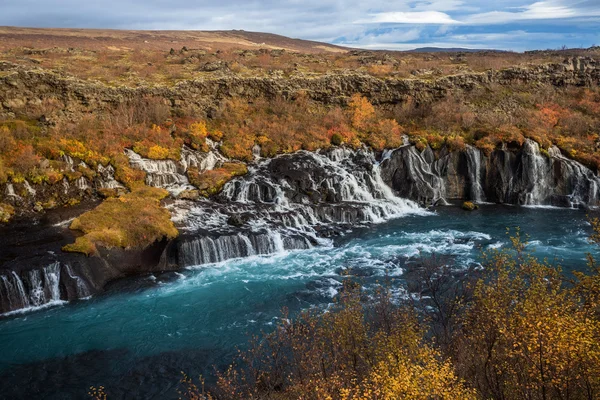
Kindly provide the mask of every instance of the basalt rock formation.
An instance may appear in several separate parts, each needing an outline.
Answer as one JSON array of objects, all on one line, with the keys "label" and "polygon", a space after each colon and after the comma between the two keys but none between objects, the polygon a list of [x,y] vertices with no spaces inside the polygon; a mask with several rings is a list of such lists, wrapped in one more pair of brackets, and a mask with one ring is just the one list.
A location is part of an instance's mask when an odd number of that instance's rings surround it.
[{"label": "basalt rock formation", "polygon": [[2,251],[0,255],[0,314],[21,310],[33,309],[53,305],[94,295],[103,291],[107,283],[124,277],[168,270],[172,268],[161,256],[169,244],[163,241],[144,249],[133,250],[111,249],[102,249],[97,257],[87,257],[80,254],[65,253],[60,250],[62,246],[73,241],[73,235],[68,228],[69,218],[65,222],[60,221],[74,212],[68,209],[52,211],[34,224],[29,220],[19,220],[0,228],[0,247]]},{"label": "basalt rock formation", "polygon": [[353,93],[362,93],[375,105],[393,105],[406,100],[409,96],[417,99],[440,98],[453,91],[470,90],[479,86],[493,84],[503,85],[521,83],[582,86],[600,83],[600,68],[596,59],[579,57],[565,60],[562,64],[547,64],[528,67],[515,67],[478,73],[469,72],[432,79],[418,79],[379,78],[352,72],[311,76],[299,74],[289,77],[243,77],[232,74],[206,79],[180,82],[170,87],[163,86],[134,88],[128,87],[113,87],[97,82],[84,81],[61,73],[38,69],[30,69],[7,62],[0,62],[0,114],[8,114],[27,106],[34,106],[51,97],[61,104],[59,117],[74,118],[87,112],[108,109],[126,101],[146,96],[164,99],[165,103],[173,107],[209,113],[221,100],[236,97],[248,99],[280,95],[288,98],[301,91],[314,100],[329,104],[344,104]]},{"label": "basalt rock formation", "polygon": [[463,151],[447,152],[444,148],[437,159],[433,158],[433,153],[429,147],[420,153],[414,146],[404,146],[392,152],[382,164],[382,177],[400,196],[412,199],[424,204],[436,204],[454,199],[471,201],[528,205],[550,205],[564,207],[595,206],[599,204],[600,179],[594,172],[577,162],[563,156],[557,147],[550,147],[546,156],[542,154],[537,143],[527,139],[521,149],[515,150],[501,149],[493,151],[489,156],[484,155],[480,150],[468,145]]}]

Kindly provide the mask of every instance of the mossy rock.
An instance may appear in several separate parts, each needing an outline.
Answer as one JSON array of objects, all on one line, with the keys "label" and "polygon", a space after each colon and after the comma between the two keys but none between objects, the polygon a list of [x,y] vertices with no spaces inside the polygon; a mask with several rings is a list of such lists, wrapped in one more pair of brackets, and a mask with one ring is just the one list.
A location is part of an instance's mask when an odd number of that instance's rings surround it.
[{"label": "mossy rock", "polygon": [[190,200],[198,200],[200,197],[200,192],[197,190],[185,190],[179,194],[178,197],[179,199]]},{"label": "mossy rock", "polygon": [[75,219],[71,224],[70,229],[81,231],[84,235],[77,238],[75,243],[64,246],[62,251],[82,253],[88,255],[97,254],[97,245],[109,248],[139,249],[148,247],[155,242],[164,239],[174,239],[179,233],[172,222],[170,212],[160,205],[160,200],[164,199],[168,194],[167,190],[139,185],[134,191],[116,198],[109,198],[103,201],[99,206]]},{"label": "mossy rock", "polygon": [[466,201],[462,204],[461,208],[464,210],[471,211],[478,209],[479,207],[478,205],[470,201]]},{"label": "mossy rock", "polygon": [[187,173],[191,184],[198,188],[201,195],[207,197],[214,195],[220,192],[225,184],[233,178],[239,176],[246,174],[248,172],[246,164],[241,163],[224,163],[222,167],[213,170],[205,171],[201,173],[196,168],[190,168]]}]

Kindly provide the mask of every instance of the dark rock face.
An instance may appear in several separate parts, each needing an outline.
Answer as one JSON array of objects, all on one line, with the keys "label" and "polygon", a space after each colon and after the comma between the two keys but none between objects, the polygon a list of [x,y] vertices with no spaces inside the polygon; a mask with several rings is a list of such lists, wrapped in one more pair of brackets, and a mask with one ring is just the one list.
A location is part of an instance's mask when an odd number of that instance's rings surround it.
[{"label": "dark rock face", "polygon": [[579,206],[595,206],[599,204],[600,178],[593,172],[579,163],[563,156],[557,147],[549,148],[548,156],[542,155],[536,142],[527,140],[521,149],[516,151],[496,150],[488,158],[476,148],[468,146],[463,151],[449,152],[442,150],[437,160],[432,161],[427,150],[420,153],[412,146],[405,146],[394,151],[389,158],[382,163],[382,178],[401,196],[416,200],[424,204],[434,204],[445,199],[454,199],[526,205],[550,205],[566,207]]},{"label": "dark rock face", "polygon": [[15,222],[0,228],[0,301],[0,314],[20,309],[38,307],[87,297],[103,291],[106,284],[111,281],[133,275],[169,270],[174,268],[163,255],[168,246],[167,242],[161,242],[142,250],[103,249],[100,257],[87,257],[83,255],[62,252],[60,247],[74,240],[73,234],[68,228],[68,223],[59,223],[65,218],[69,217],[69,211],[55,210],[33,225],[31,220]]}]

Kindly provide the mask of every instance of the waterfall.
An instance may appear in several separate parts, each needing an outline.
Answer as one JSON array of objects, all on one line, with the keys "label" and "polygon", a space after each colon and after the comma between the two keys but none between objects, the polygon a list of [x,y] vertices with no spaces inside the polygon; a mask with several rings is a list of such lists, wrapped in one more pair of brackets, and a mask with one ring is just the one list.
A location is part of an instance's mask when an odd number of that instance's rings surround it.
[{"label": "waterfall", "polygon": [[30,183],[26,180],[24,180],[23,184],[26,190],[29,194],[30,196],[35,197],[36,193],[36,190],[31,187]]},{"label": "waterfall", "polygon": [[484,201],[484,192],[482,186],[481,161],[481,154],[480,150],[470,145],[466,145],[465,152],[467,159],[467,163],[470,186],[469,184],[470,192],[470,200],[478,202]]},{"label": "waterfall", "polygon": [[69,182],[68,182],[67,178],[63,178],[62,182],[63,190],[64,194],[68,194],[68,193],[70,186]]},{"label": "waterfall", "polygon": [[227,259],[274,253],[296,249],[306,249],[318,245],[331,244],[330,240],[322,238],[328,233],[343,230],[350,226],[383,222],[390,219],[424,211],[414,202],[396,197],[391,189],[383,181],[380,168],[372,151],[365,148],[357,150],[342,147],[316,153],[302,151],[269,159],[261,159],[249,168],[249,173],[227,183],[219,196],[220,201],[214,202],[208,200],[195,203],[185,214],[182,230],[189,232],[193,239],[183,239],[179,249],[179,258],[183,265],[198,265],[222,261]]},{"label": "waterfall", "polygon": [[599,194],[600,182],[600,178],[589,169],[576,161],[566,158],[557,147],[553,146],[548,149],[549,157],[554,163],[558,163],[558,167],[552,169],[555,175],[554,180],[557,184],[563,186],[562,189],[567,197],[571,207],[590,204],[592,205],[596,204]]},{"label": "waterfall", "polygon": [[172,195],[176,196],[184,190],[194,189],[185,174],[189,168],[197,168],[200,172],[214,169],[228,160],[215,149],[216,144],[213,142],[208,143],[213,150],[206,152],[195,151],[185,146],[182,147],[180,160],[177,162],[173,160],[156,160],[144,158],[132,150],[126,149],[126,153],[132,167],[146,172],[146,184],[150,186],[159,187],[163,188],[169,191]]},{"label": "waterfall", "polygon": [[254,160],[259,160],[261,157],[261,146],[257,144],[255,144],[252,148],[252,152]]},{"label": "waterfall", "polygon": [[294,249],[307,249],[313,246],[306,238],[290,236],[283,237],[281,233],[276,231],[260,233],[240,233],[215,237],[201,237],[186,241],[181,242],[179,246],[179,256],[180,265],[185,266],[199,265],[219,262],[231,259],[246,257],[257,255],[264,255],[278,253]]},{"label": "waterfall", "polygon": [[227,162],[227,159],[214,149],[206,153],[192,150],[184,145],[181,151],[181,156],[180,163],[184,172],[186,171],[191,167],[197,168],[200,171],[212,170]]},{"label": "waterfall", "polygon": [[10,183],[9,182],[6,186],[6,194],[8,197],[21,198],[20,196],[16,195],[13,185]]},{"label": "waterfall", "polygon": [[189,183],[187,177],[179,172],[179,168],[176,162],[172,160],[157,160],[145,159],[138,154],[131,150],[127,149],[126,153],[129,158],[131,167],[146,171],[146,184],[150,186],[165,188],[174,195],[176,195],[184,190],[193,188]]},{"label": "waterfall", "polygon": [[75,185],[80,191],[85,191],[85,190],[89,189],[89,187],[87,179],[85,177],[81,177],[77,179],[76,178]]},{"label": "waterfall", "polygon": [[30,306],[29,298],[25,290],[24,284],[19,276],[15,271],[12,271],[5,275],[0,275],[0,297],[2,301],[0,304],[2,307],[0,311],[5,312],[16,309],[25,308]]},{"label": "waterfall", "polygon": [[124,188],[124,186],[119,183],[114,177],[115,169],[110,165],[105,167],[101,164],[98,164],[97,170],[98,174],[98,178],[97,179],[99,188],[104,189],[113,189]]},{"label": "waterfall", "polygon": [[549,189],[548,176],[549,168],[547,159],[542,156],[539,150],[539,144],[527,138],[523,147],[522,168],[523,176],[523,180],[526,187],[525,198],[523,204],[530,205],[544,204],[546,197],[546,189]]},{"label": "waterfall", "polygon": [[75,283],[76,294],[77,298],[85,298],[91,296],[91,293],[87,285],[84,280],[73,272],[71,267],[69,264],[65,264],[65,270],[70,279]]},{"label": "waterfall", "polygon": [[66,165],[68,171],[74,171],[74,161],[70,155],[64,154],[62,158]]},{"label": "waterfall", "polygon": [[[32,269],[19,274],[15,271],[0,273],[0,314],[25,309],[32,309],[49,305],[63,303],[65,299],[82,298],[90,296],[91,292],[85,281],[74,273],[69,265],[63,265],[59,262],[54,262],[44,267]],[[66,277],[61,274],[63,267],[66,273]],[[74,289],[69,291],[69,287]]]}]

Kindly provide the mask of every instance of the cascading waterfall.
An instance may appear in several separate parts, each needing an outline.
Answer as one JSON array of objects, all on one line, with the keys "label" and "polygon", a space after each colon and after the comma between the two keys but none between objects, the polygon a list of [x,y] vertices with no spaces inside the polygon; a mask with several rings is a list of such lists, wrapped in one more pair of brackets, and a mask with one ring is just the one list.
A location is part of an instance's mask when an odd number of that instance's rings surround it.
[{"label": "cascading waterfall", "polygon": [[[72,298],[82,298],[90,296],[91,292],[84,280],[73,272],[70,266],[64,265],[59,262],[54,262],[42,268],[36,268],[19,274],[15,271],[0,273],[0,314],[22,309],[36,308],[52,304],[58,304],[63,302],[68,294],[61,287],[65,285],[70,285],[75,288]],[[67,276],[63,278],[61,273],[64,267]]]},{"label": "cascading waterfall", "polygon": [[215,149],[216,144],[207,139],[207,144],[213,149],[208,152],[203,152],[195,151],[185,146],[181,148],[181,156],[179,162],[172,160],[156,160],[144,158],[132,150],[126,149],[125,151],[132,167],[142,170],[146,173],[146,185],[163,188],[169,191],[172,195],[176,196],[183,191],[195,188],[189,182],[188,178],[185,174],[189,168],[196,168],[200,172],[214,169],[228,160]]},{"label": "cascading waterfall", "polygon": [[465,149],[465,153],[467,157],[467,165],[470,183],[470,199],[474,201],[479,202],[484,201],[484,192],[482,186],[481,159],[481,151],[473,146],[467,145]]},{"label": "cascading waterfall", "polygon": [[21,197],[17,195],[16,196],[13,185],[10,183],[9,182],[6,186],[6,194],[8,197],[19,198]]},{"label": "cascading waterfall", "polygon": [[110,165],[105,167],[101,164],[98,164],[97,170],[98,174],[98,178],[97,180],[99,189],[115,189],[124,188],[124,186],[117,181],[114,177],[115,169]]},{"label": "cascading waterfall", "polygon": [[294,249],[307,249],[313,247],[308,239],[300,236],[289,236],[283,237],[279,231],[272,231],[261,233],[240,233],[215,237],[199,237],[188,241],[184,241],[180,244],[179,251],[181,255],[179,260],[182,266],[189,266],[206,264],[219,262],[231,259],[247,257],[257,255],[264,255],[283,252],[284,251]]},{"label": "cascading waterfall", "polygon": [[[323,232],[343,226],[376,223],[413,213],[423,212],[416,203],[395,196],[392,191],[383,181],[374,154],[368,149],[335,148],[326,152],[313,153],[304,151],[260,161],[250,167],[247,175],[235,179],[226,184],[220,196],[223,201],[215,202],[208,201],[196,203],[187,214],[184,230],[191,232],[189,239],[183,238],[179,246],[179,263],[186,266],[207,264],[229,259],[282,252],[288,250],[307,249],[317,245],[331,244],[329,240],[322,238]],[[238,219],[247,215],[235,227],[228,223],[232,218]]]},{"label": "cascading waterfall", "polygon": [[184,171],[186,171],[192,167],[196,168],[200,171],[213,170],[228,160],[216,150],[210,151],[206,153],[192,150],[185,146],[182,147],[180,163]]},{"label": "cascading waterfall", "polygon": [[543,204],[546,198],[546,192],[550,185],[548,181],[549,169],[547,159],[542,156],[539,150],[539,144],[527,138],[523,147],[522,167],[524,183],[527,190],[523,204],[532,205]]},{"label": "cascading waterfall", "polygon": [[35,189],[32,187],[31,187],[30,183],[26,180],[24,180],[23,184],[26,190],[29,194],[30,196],[35,197],[36,193],[37,193]]},{"label": "cascading waterfall", "polygon": [[259,160],[261,157],[261,146],[257,144],[255,144],[252,148],[252,152],[254,160]]},{"label": "cascading waterfall", "polygon": [[65,271],[70,279],[75,282],[75,286],[76,294],[77,298],[85,298],[91,296],[91,292],[87,285],[83,279],[73,272],[71,266],[68,264],[64,264]]},{"label": "cascading waterfall", "polygon": [[127,149],[126,153],[129,158],[131,167],[146,171],[146,185],[164,188],[173,194],[177,194],[184,190],[192,188],[186,176],[179,172],[179,168],[176,162],[172,160],[154,160],[142,158],[140,155],[131,150]]},{"label": "cascading waterfall", "polygon": [[2,301],[0,304],[3,308],[0,310],[2,313],[18,309],[26,308],[30,306],[29,296],[27,294],[23,283],[19,275],[15,271],[11,271],[7,274],[0,275],[0,297]]},{"label": "cascading waterfall", "polygon": [[600,179],[592,171],[576,161],[566,158],[557,147],[553,146],[548,149],[548,153],[552,159],[560,162],[560,168],[552,169],[556,173],[561,174],[560,181],[568,183],[570,187],[564,189],[570,194],[568,196],[571,207],[592,203],[599,197]]},{"label": "cascading waterfall", "polygon": [[75,185],[80,191],[84,191],[90,188],[87,180],[85,177],[81,177],[77,179],[76,178]]}]

